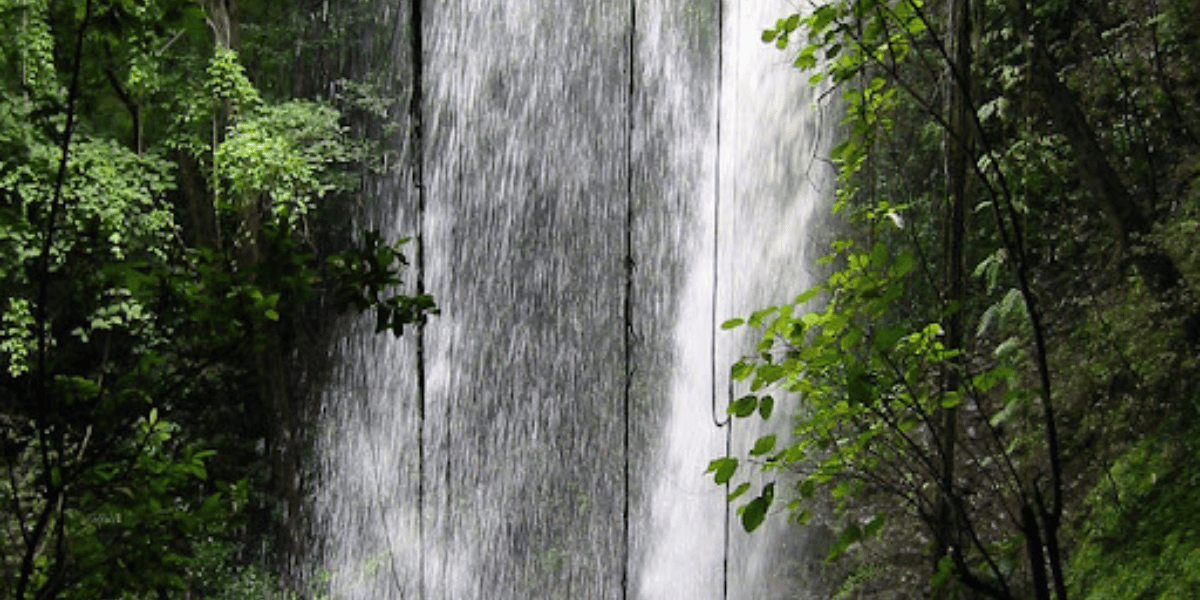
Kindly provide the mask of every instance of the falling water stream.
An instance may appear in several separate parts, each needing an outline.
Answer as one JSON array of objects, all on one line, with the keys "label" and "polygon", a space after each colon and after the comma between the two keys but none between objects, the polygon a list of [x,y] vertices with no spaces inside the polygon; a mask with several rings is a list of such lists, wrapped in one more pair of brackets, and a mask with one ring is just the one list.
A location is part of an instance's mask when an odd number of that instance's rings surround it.
[{"label": "falling water stream", "polygon": [[349,324],[331,352],[339,366],[323,397],[317,446],[319,485],[312,498],[320,555],[311,577],[327,580],[335,599],[699,599],[803,597],[789,574],[793,533],[777,514],[766,531],[746,536],[726,509],[724,491],[702,474],[708,461],[759,433],[748,422],[722,426],[729,397],[728,366],[752,344],[748,338],[716,330],[719,321],[793,296],[808,285],[807,222],[828,189],[828,169],[815,160],[830,134],[813,107],[813,95],[782,53],[761,43],[760,30],[792,10],[785,0],[650,0],[583,2],[568,0],[445,0],[380,12],[398,36],[393,56],[403,77],[418,76],[404,146],[407,172],[374,183],[375,208],[363,220],[396,236],[419,236],[419,285],[434,295],[442,311],[420,334],[396,340],[371,334],[367,321]]}]

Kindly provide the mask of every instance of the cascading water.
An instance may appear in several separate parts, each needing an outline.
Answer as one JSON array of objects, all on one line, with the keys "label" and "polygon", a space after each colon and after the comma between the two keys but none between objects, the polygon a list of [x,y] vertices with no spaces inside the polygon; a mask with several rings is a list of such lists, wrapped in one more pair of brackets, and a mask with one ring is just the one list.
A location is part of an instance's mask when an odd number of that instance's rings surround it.
[{"label": "cascading water", "polygon": [[[380,200],[371,225],[421,237],[423,284],[443,310],[420,335],[393,340],[371,334],[367,323],[352,324],[333,352],[340,365],[323,401],[317,450],[320,486],[312,498],[321,560],[312,571],[327,577],[335,599],[684,598],[771,597],[785,589],[777,550],[790,538],[778,529],[743,537],[734,521],[727,541],[724,492],[702,474],[709,460],[725,451],[726,430],[713,424],[724,417],[727,369],[747,340],[713,332],[717,321],[793,295],[806,286],[805,227],[825,185],[814,164],[822,126],[811,110],[812,96],[784,56],[759,42],[760,29],[791,9],[785,2],[673,0],[606,2],[456,0],[424,3],[422,11],[401,10],[390,27],[407,40],[419,20],[419,48],[395,44],[401,74],[422,73],[410,135],[408,175],[377,183]],[[735,424],[734,447],[754,432]]]},{"label": "cascading water", "polygon": [[[651,523],[658,528],[642,589],[644,598],[802,598],[794,563],[811,560],[788,549],[806,541],[804,533],[787,528],[778,514],[755,534],[745,535],[735,515],[728,514],[724,489],[714,487],[710,476],[700,476],[711,459],[731,450],[742,454],[765,429],[755,420],[729,421],[725,408],[741,391],[728,380],[729,367],[742,355],[754,349],[755,338],[715,330],[718,323],[774,303],[786,302],[811,285],[812,251],[807,242],[810,218],[831,190],[831,172],[816,159],[827,154],[829,128],[817,115],[814,94],[783,53],[761,41],[761,30],[796,9],[785,2],[733,2],[725,6],[719,121],[710,141],[718,151],[715,169],[707,174],[716,193],[701,194],[698,229],[707,232],[694,247],[675,328],[676,356],[672,374],[671,415],[661,434],[664,448],[661,470],[650,481],[653,491]],[[753,468],[742,467],[738,482]]]}]

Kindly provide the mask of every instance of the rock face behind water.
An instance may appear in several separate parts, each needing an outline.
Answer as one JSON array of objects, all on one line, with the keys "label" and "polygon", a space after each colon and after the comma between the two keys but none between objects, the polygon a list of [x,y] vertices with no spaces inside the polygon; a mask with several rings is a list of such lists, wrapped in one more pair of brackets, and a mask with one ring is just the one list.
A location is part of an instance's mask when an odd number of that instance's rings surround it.
[{"label": "rock face behind water", "polygon": [[[405,40],[412,14],[385,10],[380,29],[397,33],[373,61],[396,63],[396,94],[421,93],[420,112],[401,119],[404,128],[420,124],[419,138],[399,136],[407,172],[372,182],[370,208],[359,219],[401,236],[420,235],[424,284],[442,310],[421,335],[395,340],[372,335],[369,322],[348,323],[330,351],[338,367],[323,397],[315,468],[321,481],[311,501],[320,556],[309,579],[327,575],[334,599],[721,598],[725,584],[724,492],[702,476],[708,460],[724,452],[725,432],[713,426],[713,388],[719,416],[724,410],[727,366],[743,341],[713,336],[716,322],[804,287],[803,230],[822,185],[806,166],[816,146],[808,93],[786,85],[786,61],[756,41],[762,20],[788,7],[728,6],[705,2],[455,1],[423,5],[419,54]],[[755,547],[781,543],[778,531],[731,541],[730,588],[767,594],[772,565]],[[419,89],[410,81],[414,60],[421,60]]]}]

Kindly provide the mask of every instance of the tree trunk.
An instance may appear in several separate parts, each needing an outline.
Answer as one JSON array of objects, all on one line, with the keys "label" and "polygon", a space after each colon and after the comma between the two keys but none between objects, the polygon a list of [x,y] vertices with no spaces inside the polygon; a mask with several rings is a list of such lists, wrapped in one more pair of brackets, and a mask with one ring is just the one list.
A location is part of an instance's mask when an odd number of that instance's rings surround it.
[{"label": "tree trunk", "polygon": [[1029,41],[1031,58],[1030,75],[1032,85],[1042,102],[1053,128],[1069,142],[1074,158],[1076,173],[1105,215],[1123,253],[1137,269],[1151,291],[1159,297],[1176,289],[1183,279],[1173,260],[1160,249],[1149,245],[1146,236],[1152,232],[1152,221],[1144,212],[1107,158],[1107,154],[1081,108],[1074,92],[1059,78],[1054,61],[1043,41],[1035,35]]},{"label": "tree trunk", "polygon": [[[963,309],[965,297],[964,270],[965,206],[967,199],[967,177],[971,151],[969,139],[970,111],[971,62],[969,0],[950,0],[947,13],[949,49],[954,62],[947,65],[947,127],[943,139],[947,188],[947,203],[949,211],[943,234],[944,277],[949,313],[946,317],[946,346],[949,351],[961,350],[964,345]],[[943,410],[941,441],[941,489],[937,507],[933,569],[937,570],[939,561],[950,552],[952,546],[960,546],[953,500],[958,411],[954,407]],[[955,359],[943,374],[943,393],[956,393],[961,385],[961,372]],[[942,597],[948,597],[950,586],[944,586],[937,592]]]}]

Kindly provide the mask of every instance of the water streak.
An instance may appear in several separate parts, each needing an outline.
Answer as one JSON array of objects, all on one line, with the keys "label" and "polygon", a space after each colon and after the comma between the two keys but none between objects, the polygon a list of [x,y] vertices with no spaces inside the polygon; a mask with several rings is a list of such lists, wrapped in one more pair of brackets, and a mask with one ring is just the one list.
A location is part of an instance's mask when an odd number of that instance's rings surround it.
[{"label": "water streak", "polygon": [[[367,323],[352,324],[333,351],[341,366],[324,399],[318,449],[321,486],[313,498],[323,562],[335,599],[723,598],[726,548],[724,493],[702,475],[707,462],[724,451],[725,431],[714,427],[710,399],[715,385],[724,409],[727,366],[747,340],[714,332],[714,322],[802,289],[810,259],[803,246],[808,219],[827,183],[813,173],[821,125],[810,108],[811,96],[784,56],[757,41],[762,27],[790,9],[785,2],[643,0],[631,4],[528,0],[504,3],[460,0],[424,4],[423,147],[405,147],[419,158],[426,193],[423,212],[408,176],[376,182],[379,212],[373,220],[398,236],[424,231],[424,284],[443,308],[424,333],[424,419],[418,397],[417,340],[372,337]],[[780,529],[753,538],[731,537],[730,597],[774,597],[787,587],[773,549],[789,539]],[[735,447],[754,431],[734,433]]]}]

